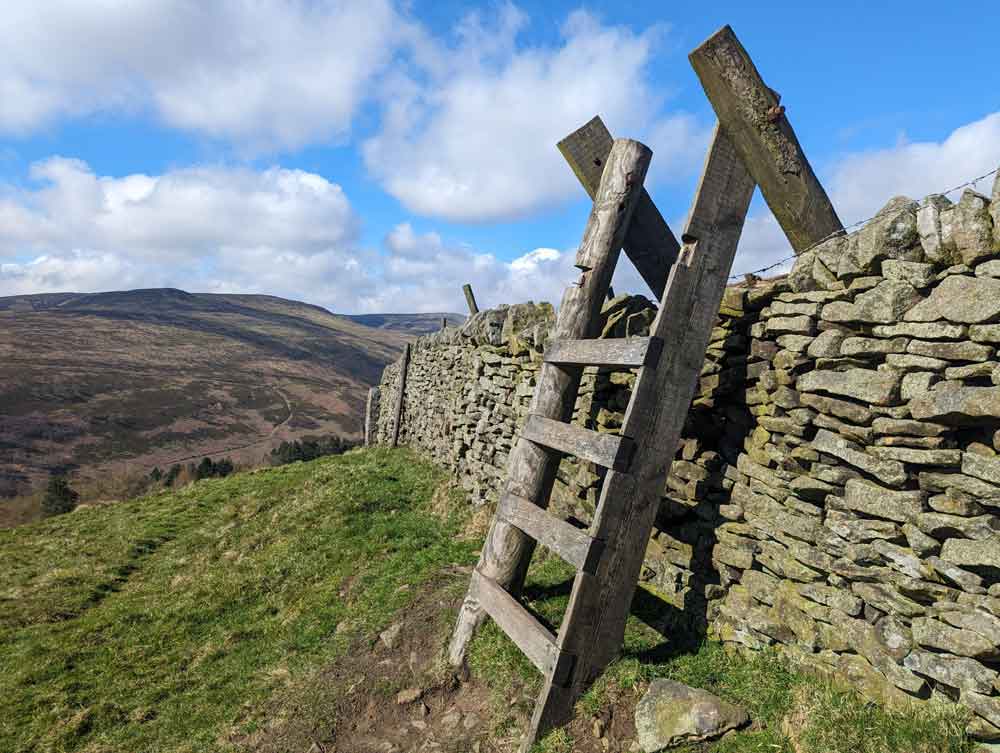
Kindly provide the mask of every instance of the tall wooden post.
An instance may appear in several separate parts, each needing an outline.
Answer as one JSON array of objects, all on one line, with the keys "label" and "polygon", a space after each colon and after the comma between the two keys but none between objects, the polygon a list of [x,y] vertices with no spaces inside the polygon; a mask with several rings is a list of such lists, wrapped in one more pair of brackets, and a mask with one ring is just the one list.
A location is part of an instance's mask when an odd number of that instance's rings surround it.
[{"label": "tall wooden post", "polygon": [[410,344],[408,343],[404,346],[404,350],[401,358],[397,380],[397,388],[396,401],[394,411],[394,419],[391,442],[391,447],[397,447],[403,414],[403,408],[405,388],[410,358]]},{"label": "tall wooden post", "polygon": [[[615,141],[606,162],[577,257],[577,264],[582,270],[578,285],[569,285],[562,299],[552,340],[594,338],[601,308],[636,204],[643,192],[642,187],[652,154],[648,148],[636,141],[621,139]],[[534,547],[534,541],[519,529],[495,516],[477,568],[480,573],[514,594],[520,591]],[[541,507],[547,506],[561,456],[521,437],[509,457],[505,491],[533,501]],[[529,413],[563,422],[571,420],[583,367],[544,363],[539,373],[535,395]],[[463,661],[468,643],[485,614],[475,590],[471,588],[461,608],[449,651],[450,659],[456,666]]]},{"label": "tall wooden post", "polygon": [[467,283],[468,284],[463,285],[463,290],[469,310],[470,316],[474,315],[479,312],[479,309],[476,302],[471,285]]},{"label": "tall wooden post", "polygon": [[750,175],[760,187],[765,200],[784,231],[797,254],[833,234],[843,230],[843,226],[822,186],[813,171],[780,104],[778,95],[764,84],[758,70],[728,24],[693,51],[689,58],[716,113],[720,123]]},{"label": "tall wooden post", "polygon": [[366,407],[364,429],[364,447],[371,447],[374,443],[374,436],[376,423],[375,410],[379,391],[379,387],[373,387],[369,389],[367,398]]}]

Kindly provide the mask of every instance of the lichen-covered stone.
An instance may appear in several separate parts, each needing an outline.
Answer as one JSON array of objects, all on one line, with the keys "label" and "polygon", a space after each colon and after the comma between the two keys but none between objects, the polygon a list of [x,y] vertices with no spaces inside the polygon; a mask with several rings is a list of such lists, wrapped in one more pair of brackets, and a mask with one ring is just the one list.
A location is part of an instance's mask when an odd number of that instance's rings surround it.
[{"label": "lichen-covered stone", "polygon": [[992,358],[994,351],[992,347],[971,342],[938,342],[918,340],[911,340],[905,352],[913,354],[941,359],[963,361],[983,361]]},{"label": "lichen-covered stone", "polygon": [[829,394],[850,397],[868,403],[879,405],[890,405],[897,399],[901,373],[894,371],[874,371],[863,369],[849,369],[841,372],[825,371],[811,371],[798,377],[796,387],[800,393],[807,392],[823,392]]},{"label": "lichen-covered stone", "polygon": [[993,254],[993,222],[989,212],[989,199],[970,189],[966,189],[958,202],[951,211],[952,241],[963,263],[968,266],[972,266],[980,260]]},{"label": "lichen-covered stone", "polygon": [[995,537],[978,541],[963,539],[950,539],[944,542],[940,555],[943,560],[962,566],[1000,568],[1000,537]]},{"label": "lichen-covered stone", "polygon": [[905,353],[909,342],[906,338],[901,337],[892,339],[888,339],[857,337],[848,337],[842,341],[840,353],[845,356],[856,356],[883,355],[891,353]]},{"label": "lichen-covered stone", "polygon": [[636,707],[635,720],[638,742],[644,753],[654,753],[680,744],[698,742],[720,736],[729,730],[739,728],[750,720],[744,708],[728,703],[706,691],[689,687],[673,680],[656,679],[651,682],[647,691]]},{"label": "lichen-covered stone", "polygon": [[922,261],[923,253],[917,228],[917,203],[908,197],[898,196],[890,200],[877,214],[875,219],[867,224],[857,235],[857,248],[854,255],[862,272],[878,272],[882,261],[886,259],[903,259],[913,261]]},{"label": "lichen-covered stone", "polygon": [[952,208],[953,204],[950,200],[941,195],[930,195],[922,201],[917,211],[917,227],[919,239],[927,259],[932,262],[940,264],[956,264],[961,260],[953,245],[945,248],[943,242],[941,224],[941,213]]},{"label": "lichen-covered stone", "polygon": [[897,491],[886,489],[859,479],[851,479],[846,482],[844,498],[840,502],[848,509],[855,510],[872,516],[902,523],[913,519],[923,511],[926,494],[919,491]]},{"label": "lichen-covered stone", "polygon": [[934,288],[926,299],[909,308],[903,316],[906,322],[934,322],[942,319],[953,323],[977,324],[995,321],[1000,315],[1000,280],[962,276],[951,276],[946,278]]},{"label": "lichen-covered stone", "polygon": [[913,650],[904,661],[904,666],[917,673],[958,689],[989,694],[992,690],[992,685],[997,673],[987,668],[982,664],[974,660],[919,650]]},{"label": "lichen-covered stone", "polygon": [[918,617],[911,622],[913,640],[920,646],[964,657],[990,660],[1000,655],[1000,645],[973,631],[953,627],[931,617]]},{"label": "lichen-covered stone", "polygon": [[[941,322],[900,322],[889,325],[877,325],[872,328],[873,336],[891,338],[901,336],[921,338],[926,340],[945,339],[963,339],[970,329],[964,325]],[[997,341],[1000,341],[1000,325],[997,325]]]},{"label": "lichen-covered stone", "polygon": [[1000,387],[969,387],[958,386],[945,389],[936,389],[910,400],[910,412],[914,419],[921,420],[927,419],[937,422],[952,424],[962,424],[971,423],[984,418],[1000,418]]}]

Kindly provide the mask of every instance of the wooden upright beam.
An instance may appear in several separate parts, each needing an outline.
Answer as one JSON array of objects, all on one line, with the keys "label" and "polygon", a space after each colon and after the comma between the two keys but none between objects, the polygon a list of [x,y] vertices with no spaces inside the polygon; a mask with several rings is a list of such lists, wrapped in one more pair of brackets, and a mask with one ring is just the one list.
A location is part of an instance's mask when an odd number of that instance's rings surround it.
[{"label": "wooden upright beam", "polygon": [[688,56],[721,124],[751,176],[759,185],[765,200],[784,231],[797,254],[834,233],[843,231],[843,226],[822,186],[813,171],[779,102],[779,96],[765,85],[748,54],[735,35],[728,24],[713,35]]},{"label": "wooden upright beam", "polygon": [[375,410],[379,391],[379,387],[373,387],[369,389],[367,398],[366,407],[364,429],[364,447],[371,447],[374,443],[374,436],[376,423]]},{"label": "wooden upright beam", "polygon": [[[669,271],[679,251],[679,245],[675,237],[647,192],[643,188],[636,205],[624,243],[625,252],[658,300],[662,295]],[[603,169],[614,140],[600,117],[596,115],[593,119],[558,143],[559,149],[591,198],[595,198],[601,178]]]},{"label": "wooden upright beam", "polygon": [[467,283],[463,285],[463,290],[469,310],[470,316],[474,315],[479,312],[479,309],[475,299],[471,285]]},{"label": "wooden upright beam", "polygon": [[569,685],[545,682],[522,750],[547,730],[568,720],[581,693],[621,649],[626,621],[664,485],[698,379],[755,185],[724,132],[716,128],[686,231],[699,227],[714,230],[685,244],[671,274],[651,333],[668,344],[655,371],[644,369],[638,376],[621,431],[639,439],[629,472],[608,471],[589,533],[595,540],[607,542],[594,574],[578,572],[557,641],[563,651],[578,658]]},{"label": "wooden upright beam", "polygon": [[[595,336],[602,306],[628,227],[642,190],[642,185],[651,157],[651,150],[638,142],[623,139],[615,141],[606,161],[599,188],[585,229],[579,257],[587,260],[587,268],[582,271],[578,283],[567,287],[560,305],[553,334],[553,339],[581,339]],[[520,591],[535,542],[517,527],[496,516],[486,539],[477,569],[484,576],[515,594]],[[505,492],[529,499],[544,508],[548,503],[561,457],[525,438],[520,438],[509,456]],[[583,367],[542,363],[529,412],[546,418],[568,422],[571,418],[579,387]],[[470,590],[461,608],[449,650],[450,659],[456,666],[463,661],[468,643],[485,614],[474,590]]]},{"label": "wooden upright beam", "polygon": [[410,344],[406,343],[401,359],[397,379],[397,388],[396,401],[394,409],[394,419],[391,442],[391,447],[396,447],[398,443],[403,415],[403,408],[406,382],[410,358]]}]

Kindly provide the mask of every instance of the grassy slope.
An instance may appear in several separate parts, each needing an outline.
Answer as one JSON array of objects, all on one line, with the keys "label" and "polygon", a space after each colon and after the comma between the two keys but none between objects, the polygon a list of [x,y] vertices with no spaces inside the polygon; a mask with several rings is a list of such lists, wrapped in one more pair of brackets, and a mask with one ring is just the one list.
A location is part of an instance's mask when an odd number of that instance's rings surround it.
[{"label": "grassy slope", "polygon": [[[464,521],[454,512],[445,520],[430,505],[443,475],[405,451],[374,450],[196,484],[182,491],[91,510],[0,534],[0,751],[227,751],[265,725],[276,699],[298,684],[309,685],[358,635],[373,638],[442,568],[474,562],[476,544],[458,536]],[[767,653],[747,661],[712,646],[676,646],[634,617],[629,624],[624,653],[580,703],[581,724],[553,734],[539,748],[548,753],[567,753],[578,748],[571,734],[589,734],[588,716],[613,703],[626,715],[649,678],[667,676],[710,690],[749,707],[756,725],[710,746],[711,753],[793,753],[792,743],[782,730],[782,719],[792,715],[800,753],[968,753],[961,712],[923,707],[918,714],[890,713],[846,691],[792,672]],[[474,677],[493,688],[498,735],[509,721],[511,688],[537,684],[537,673],[490,622],[474,640],[469,661]],[[556,559],[541,557],[530,572],[527,593],[538,613],[556,622],[566,604],[568,568]],[[304,719],[305,725],[331,723],[331,719]],[[701,753],[705,747],[691,747],[678,753]],[[429,651],[445,638],[428,639]],[[293,712],[308,716],[308,703]],[[443,614],[443,632],[453,617]]]},{"label": "grassy slope", "polygon": [[[372,451],[200,483],[179,492],[81,512],[20,529],[0,532],[0,699],[0,750],[204,751],[224,748],[227,737],[251,732],[272,692],[344,650],[352,631],[335,634],[335,625],[348,618],[356,630],[373,634],[413,596],[398,586],[419,583],[448,563],[472,561],[474,546],[455,540],[456,524],[431,516],[426,508],[441,475],[406,452]],[[355,601],[342,599],[339,592],[350,577]]]}]

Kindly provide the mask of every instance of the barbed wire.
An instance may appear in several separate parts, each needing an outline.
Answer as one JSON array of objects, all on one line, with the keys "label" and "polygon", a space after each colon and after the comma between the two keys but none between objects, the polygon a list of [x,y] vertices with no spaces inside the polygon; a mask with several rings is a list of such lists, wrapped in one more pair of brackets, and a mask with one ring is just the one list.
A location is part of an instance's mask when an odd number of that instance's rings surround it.
[{"label": "barbed wire", "polygon": [[[854,223],[830,234],[805,249],[800,253],[793,254],[765,267],[731,275],[728,279],[735,280],[744,278],[748,275],[755,275],[772,270],[812,250],[833,238],[848,234],[852,230],[867,224],[889,212],[884,210],[868,218]],[[979,182],[1000,172],[1000,166],[986,173],[947,190],[929,194],[931,196],[945,196],[956,191],[978,184]]]}]

